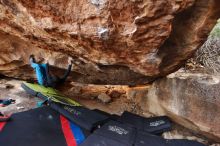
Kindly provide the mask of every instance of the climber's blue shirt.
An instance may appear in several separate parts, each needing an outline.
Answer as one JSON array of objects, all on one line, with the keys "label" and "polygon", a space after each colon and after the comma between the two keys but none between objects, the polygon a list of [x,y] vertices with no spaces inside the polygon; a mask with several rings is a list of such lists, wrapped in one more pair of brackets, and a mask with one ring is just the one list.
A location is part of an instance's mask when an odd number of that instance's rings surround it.
[{"label": "climber's blue shirt", "polygon": [[36,74],[38,82],[40,85],[44,85],[46,82],[46,77],[47,79],[46,74],[46,70],[47,64],[43,64],[31,63],[31,67],[35,69]]}]

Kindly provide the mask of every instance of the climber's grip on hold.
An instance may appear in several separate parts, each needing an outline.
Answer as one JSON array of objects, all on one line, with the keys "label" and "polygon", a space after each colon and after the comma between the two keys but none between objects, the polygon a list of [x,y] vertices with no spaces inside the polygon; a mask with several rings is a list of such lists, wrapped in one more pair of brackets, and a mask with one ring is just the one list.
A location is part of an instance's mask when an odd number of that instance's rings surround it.
[{"label": "climber's grip on hold", "polygon": [[55,75],[50,74],[49,69],[49,65],[48,63],[44,64],[42,64],[36,63],[34,56],[35,55],[30,55],[29,59],[31,67],[34,68],[34,69],[36,73],[37,79],[39,84],[47,87],[53,87],[53,88],[60,84],[64,83],[71,71],[72,65],[72,59],[70,58],[68,59],[68,63],[69,63],[68,67],[66,71],[62,77],[59,77]]}]

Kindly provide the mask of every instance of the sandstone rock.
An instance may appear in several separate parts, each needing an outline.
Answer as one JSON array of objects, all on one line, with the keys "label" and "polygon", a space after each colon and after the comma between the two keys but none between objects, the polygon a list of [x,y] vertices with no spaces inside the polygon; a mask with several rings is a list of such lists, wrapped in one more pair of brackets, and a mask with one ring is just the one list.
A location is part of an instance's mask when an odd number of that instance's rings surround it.
[{"label": "sandstone rock", "polygon": [[118,98],[123,94],[117,91],[113,90],[110,94],[110,97],[113,98]]},{"label": "sandstone rock", "polygon": [[195,50],[200,46],[220,15],[220,4],[219,0],[180,0],[176,1],[170,0],[157,1],[153,0],[98,0],[34,0],[2,0],[0,3],[0,39],[1,48],[0,65],[0,73],[7,76],[26,79],[33,78],[33,73],[28,66],[28,58],[30,54],[33,54],[42,61],[46,59],[57,68],[56,71],[60,68],[67,66],[67,56],[69,55],[73,57],[75,61],[74,71],[72,80],[79,82],[101,84],[135,84],[146,83],[160,76],[163,76],[179,68],[183,61],[190,57]]},{"label": "sandstone rock", "polygon": [[[152,116],[152,114],[157,115],[167,115],[175,122],[185,127],[189,130],[192,130],[192,137],[187,134],[183,134],[183,129],[177,130],[181,133],[173,131],[164,135],[167,138],[182,138],[193,139],[195,135],[201,137],[200,133],[212,141],[219,141],[219,135],[220,131],[219,127],[220,121],[219,108],[220,94],[219,90],[220,82],[220,77],[205,74],[197,73],[190,73],[178,72],[170,75],[166,78],[163,78],[153,83],[153,85],[133,87],[116,85],[93,85],[83,84],[72,82],[71,85],[72,89],[64,87],[63,93],[68,93],[68,97],[70,97],[80,101],[82,104],[92,108],[96,107],[104,110],[110,112],[121,114],[122,111],[126,110],[134,112],[146,117]],[[103,93],[110,93],[115,92],[124,93],[118,98],[114,98],[111,103],[107,104],[103,104],[99,102],[95,102],[98,100],[88,100],[92,97],[96,97]],[[178,135],[185,135],[183,136],[178,137]]]},{"label": "sandstone rock", "polygon": [[109,103],[111,101],[111,97],[104,93],[103,93],[99,95],[98,98],[98,99],[104,103]]},{"label": "sandstone rock", "polygon": [[204,140],[204,139],[196,137],[189,133],[189,131],[186,132],[187,131],[184,131],[185,133],[183,135],[182,130],[181,132],[179,128],[177,131],[176,128],[172,128],[176,130],[173,130],[168,132],[163,133],[162,136],[166,139],[185,139],[199,141],[197,142],[203,143],[207,145],[208,144],[207,141]]},{"label": "sandstone rock", "polygon": [[148,89],[152,86],[150,85],[144,85],[146,86],[132,87],[127,89],[127,93],[126,94],[128,99],[136,100],[136,102],[142,102],[140,101],[144,96],[145,98],[148,92]]},{"label": "sandstone rock", "polygon": [[171,119],[177,123],[207,137],[215,141],[220,142],[220,90],[220,76],[216,76],[201,74],[197,74],[178,72],[170,75],[166,78],[156,81],[153,85],[149,90],[147,97],[144,97],[145,101],[142,102],[142,106],[143,110],[149,111],[156,115],[168,115]]},{"label": "sandstone rock", "polygon": [[105,93],[106,93],[112,97],[113,98],[117,97],[118,95],[116,94],[124,95],[127,91],[129,87],[126,85],[104,85],[88,84],[84,84],[76,82],[72,82],[68,83],[68,82],[61,86],[59,87],[59,91],[63,92],[66,96],[71,97],[76,97],[84,99],[92,99],[97,98],[100,94]]}]

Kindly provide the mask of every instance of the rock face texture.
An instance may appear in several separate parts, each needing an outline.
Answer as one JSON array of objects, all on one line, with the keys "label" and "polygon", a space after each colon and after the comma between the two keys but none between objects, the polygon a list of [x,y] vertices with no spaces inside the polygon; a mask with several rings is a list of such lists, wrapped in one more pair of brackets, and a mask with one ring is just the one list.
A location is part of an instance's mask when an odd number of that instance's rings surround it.
[{"label": "rock face texture", "polygon": [[[194,73],[179,71],[169,75],[166,77],[155,81],[152,85],[131,87],[124,85],[102,85],[84,84],[72,82],[70,86],[66,85],[63,89],[58,89],[67,96],[74,99],[87,106],[93,106],[111,113],[115,110],[118,115],[123,111],[128,110],[143,116],[148,117],[158,115],[158,116],[165,115],[170,117],[174,123],[178,123],[198,136],[207,138],[211,142],[220,142],[220,91],[219,93],[220,85],[220,76],[201,73]],[[100,102],[100,95],[102,94],[110,96],[111,102],[107,104]],[[109,109],[110,106],[113,109]],[[181,138],[180,136],[175,138]]]},{"label": "rock face texture", "polygon": [[174,121],[198,133],[202,134],[211,139],[215,141],[220,142],[220,94],[219,90],[220,88],[220,76],[215,76],[202,74],[182,73],[173,73],[166,78],[156,81],[153,85],[149,90],[148,95],[142,98],[141,104],[143,109],[157,115],[167,115]]},{"label": "rock face texture", "polygon": [[158,77],[163,76],[179,68],[184,61],[192,55],[192,54],[202,43],[220,15],[220,0],[45,0],[0,0],[0,41],[1,45],[0,54],[0,73],[9,76],[23,78],[32,78],[32,72],[26,72],[28,69],[28,58],[30,54],[34,54],[36,58],[42,61],[47,60],[57,68],[64,68],[67,64],[67,56],[73,57],[75,61],[75,75],[73,80],[80,82],[94,83],[98,84],[102,83],[109,84],[139,84],[146,83]]}]

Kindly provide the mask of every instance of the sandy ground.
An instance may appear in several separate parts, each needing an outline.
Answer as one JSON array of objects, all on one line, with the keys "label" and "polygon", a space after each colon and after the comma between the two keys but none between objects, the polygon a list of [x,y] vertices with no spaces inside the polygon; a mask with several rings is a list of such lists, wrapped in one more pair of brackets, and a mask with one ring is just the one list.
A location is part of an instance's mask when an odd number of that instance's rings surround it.
[{"label": "sandy ground", "polygon": [[[41,100],[35,97],[28,95],[21,87],[21,85],[22,81],[6,79],[1,79],[0,82],[0,99],[6,99],[11,98],[17,101],[15,102],[17,103],[4,107],[0,107],[0,111],[4,114],[10,114],[27,110],[38,107],[38,103],[42,101]],[[125,110],[140,114],[141,115],[148,117],[152,116],[151,114],[147,113],[143,113],[143,112],[136,103],[130,100],[129,100],[124,96],[119,98],[114,99],[111,103],[105,104],[96,99],[88,99],[76,97],[75,96],[75,100],[76,100],[87,107],[91,109],[95,109],[95,108],[114,114],[120,115]],[[163,134],[163,137],[169,139],[182,139],[184,138],[192,140],[196,140],[203,143],[212,145],[206,139],[206,138],[200,136],[194,133],[188,129],[182,127],[176,124],[173,124],[173,130],[170,131]],[[219,144],[214,144],[211,146],[220,146]]]},{"label": "sandy ground", "polygon": [[41,101],[39,99],[29,95],[25,93],[21,86],[22,81],[14,80],[6,80],[2,79],[1,81],[0,79],[0,99],[8,99],[10,98],[15,100],[15,103],[13,104],[11,104],[5,107],[0,107],[0,112],[2,112],[4,114],[12,114],[12,113],[24,111],[30,109],[37,107],[37,102]]}]

